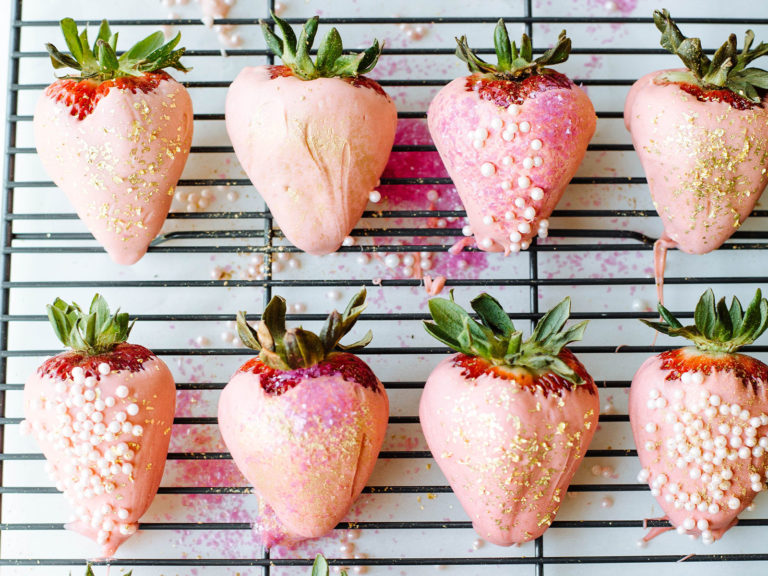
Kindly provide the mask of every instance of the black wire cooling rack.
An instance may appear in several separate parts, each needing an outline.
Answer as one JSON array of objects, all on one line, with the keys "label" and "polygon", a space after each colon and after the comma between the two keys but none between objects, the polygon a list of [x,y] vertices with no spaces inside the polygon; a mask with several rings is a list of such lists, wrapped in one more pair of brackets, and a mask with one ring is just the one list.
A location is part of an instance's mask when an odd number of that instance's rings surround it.
[{"label": "black wire cooling rack", "polygon": [[[263,231],[247,229],[170,232],[154,241],[149,258],[154,253],[261,253],[267,255],[264,280],[70,280],[62,277],[30,281],[13,279],[15,259],[22,255],[65,255],[100,252],[101,248],[77,245],[77,241],[91,239],[90,234],[75,232],[18,232],[18,223],[36,221],[42,227],[51,222],[77,219],[72,213],[16,213],[14,198],[20,189],[52,187],[49,181],[19,181],[16,177],[16,157],[34,153],[34,148],[17,147],[17,128],[33,118],[19,113],[19,95],[45,85],[20,83],[20,61],[46,56],[41,52],[21,52],[23,30],[33,27],[56,28],[58,21],[22,20],[22,0],[12,0],[7,111],[6,171],[3,197],[0,320],[0,408],[0,444],[7,428],[18,426],[22,418],[6,413],[6,392],[23,390],[21,383],[7,382],[8,359],[47,356],[56,350],[9,349],[9,332],[16,323],[46,321],[43,315],[10,314],[13,292],[22,289],[85,288],[95,290],[135,288],[262,288],[266,304],[274,289],[373,286],[374,280],[306,278],[286,280],[273,278],[273,254],[297,250],[280,242],[282,236],[267,211],[170,213],[169,220],[263,222]],[[501,286],[527,289],[528,311],[511,315],[517,320],[534,322],[539,316],[539,291],[551,288],[653,286],[651,277],[541,277],[540,255],[553,252],[619,253],[650,252],[654,239],[639,231],[578,226],[576,220],[601,223],[617,218],[645,220],[657,217],[651,209],[559,209],[552,215],[564,225],[550,231],[555,242],[533,243],[527,254],[527,277],[518,278],[448,279],[449,287]],[[634,529],[638,538],[642,527],[668,526],[665,521],[630,518],[614,520],[557,520],[546,535],[536,540],[532,556],[464,555],[448,558],[430,557],[428,549],[418,557],[330,558],[331,565],[362,566],[406,566],[437,565],[473,566],[490,565],[528,566],[536,576],[554,572],[552,566],[568,564],[613,564],[678,562],[685,554],[672,553],[598,554],[546,554],[545,541],[560,529]],[[430,238],[439,242],[412,245],[382,244],[343,247],[341,252],[445,252],[457,237],[457,229],[418,228],[419,219],[463,217],[464,212],[452,210],[389,210],[364,213],[372,226],[355,230],[353,236]],[[113,561],[115,566],[224,567],[258,567],[268,576],[275,566],[307,566],[311,559],[275,559],[265,553],[257,558],[126,558]],[[697,274],[668,276],[667,285],[765,285],[765,266],[732,272],[707,269]],[[524,16],[504,16],[508,24],[522,23],[532,37],[535,24],[639,24],[651,26],[651,18],[535,16],[532,0],[522,0]],[[498,16],[469,18],[325,18],[323,23],[343,26],[434,23],[494,25]],[[338,528],[356,528],[364,531],[470,529],[469,521],[412,521],[347,522]],[[249,524],[228,522],[223,518],[221,522],[186,523],[158,522],[141,524],[141,530],[217,531],[250,529]],[[637,345],[616,347],[617,342],[608,337],[597,344],[574,346],[578,355],[649,354],[663,348]],[[689,562],[767,561],[768,554],[761,551],[718,553],[715,546],[709,552],[684,558]],[[721,250],[748,251],[765,250],[768,233],[756,228],[739,232]],[[156,350],[162,356],[224,356],[249,354],[240,348],[185,347]],[[645,483],[573,483],[569,492],[648,492]],[[228,314],[143,314],[140,321],[221,322],[234,318]],[[0,566],[72,566],[84,563],[84,559],[19,558],[0,554]],[[444,348],[384,346],[367,350],[370,355],[414,357],[445,354]],[[400,494],[451,493],[447,485],[368,486],[364,492]],[[666,54],[658,48],[575,48],[573,54],[597,55],[652,56]],[[644,186],[646,180],[638,176],[575,177],[573,185]],[[573,319],[620,321],[654,316],[649,311],[574,312]],[[163,486],[160,494],[248,494],[248,486],[226,488]],[[768,18],[735,19],[678,18],[679,24],[726,24],[733,27],[768,26]],[[0,523],[0,538],[11,531],[62,531],[62,523]],[[115,27],[142,25],[201,26],[198,19],[112,20]],[[180,181],[182,187],[250,186],[245,179],[194,178]],[[9,486],[0,483],[0,510],[7,495],[56,493],[55,488],[40,486]],[[368,313],[366,322],[415,321],[426,319],[423,313]],[[383,179],[382,185],[450,185],[450,179],[416,177]],[[453,47],[437,48],[388,48],[384,53],[411,56],[452,54]],[[609,447],[589,450],[588,459],[636,457],[634,449]],[[386,87],[443,86],[449,79],[406,80],[386,79],[380,82]],[[214,460],[231,458],[226,452],[170,453],[169,460]],[[430,459],[427,451],[393,450],[382,452],[381,459]],[[575,79],[585,86],[628,87],[634,79]],[[42,460],[41,453],[7,453],[4,447],[0,457],[0,471],[9,460]],[[419,279],[386,279],[375,284],[383,290],[420,285]],[[632,152],[630,144],[591,144],[590,152]],[[178,390],[220,390],[224,383],[190,383],[178,383]],[[628,379],[603,379],[595,373],[602,389],[626,390]],[[229,81],[210,80],[186,82],[188,88],[227,88]],[[419,390],[423,381],[388,381],[389,390]],[[416,223],[412,227],[376,228],[376,221],[396,218]],[[175,424],[213,425],[215,417],[177,417]],[[231,146],[194,146],[193,154],[232,152]],[[601,424],[628,423],[627,414],[602,414]],[[739,527],[768,527],[768,518],[753,517],[741,521]],[[223,113],[195,113],[195,122],[223,121]],[[397,145],[394,152],[435,151],[429,145]],[[258,19],[225,19],[214,22],[223,25],[255,25]],[[227,50],[233,55],[273,57],[264,50]],[[622,119],[620,110],[597,110],[599,120]],[[418,424],[418,416],[392,416],[390,424]],[[315,321],[323,317],[318,314],[293,314],[291,320]],[[401,119],[424,119],[425,111],[400,112]],[[189,50],[189,57],[219,55],[217,50]],[[768,210],[755,210],[751,222],[768,217]],[[253,245],[227,244],[231,239],[252,239]],[[768,346],[752,346],[752,353],[768,353]]]}]

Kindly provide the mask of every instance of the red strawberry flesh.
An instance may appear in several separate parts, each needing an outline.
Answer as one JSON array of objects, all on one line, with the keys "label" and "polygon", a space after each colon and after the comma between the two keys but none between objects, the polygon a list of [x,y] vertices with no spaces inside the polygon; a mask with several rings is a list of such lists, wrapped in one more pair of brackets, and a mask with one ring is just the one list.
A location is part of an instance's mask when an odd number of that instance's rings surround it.
[{"label": "red strawberry flesh", "polygon": [[755,358],[741,354],[707,354],[691,348],[683,348],[664,352],[659,355],[662,361],[662,370],[669,370],[665,380],[670,381],[679,380],[685,372],[700,372],[705,375],[709,375],[715,372],[732,372],[745,386],[749,385],[756,393],[758,387],[764,382],[768,382],[768,366]]},{"label": "red strawberry flesh", "polygon": [[527,99],[534,97],[538,93],[554,89],[571,89],[573,84],[568,77],[563,74],[551,70],[547,70],[542,73],[533,75],[521,80],[506,80],[479,74],[469,76],[466,80],[466,90],[477,92],[482,99],[492,102],[498,106],[505,108],[512,104],[522,105]]},{"label": "red strawberry flesh", "polygon": [[[494,365],[482,358],[459,353],[452,358],[453,365],[462,368],[461,375],[465,378],[474,380],[483,375],[490,375],[495,378],[515,381],[522,385],[524,384],[519,376],[508,368]],[[572,390],[576,385],[555,373],[548,372],[535,377],[527,387],[532,393],[537,389],[543,392],[546,398],[550,393],[559,395],[566,391]],[[569,349],[564,349],[559,353],[559,358],[568,364],[586,383],[582,385],[592,394],[598,393],[593,380],[584,367]]]},{"label": "red strawberry flesh", "polygon": [[109,93],[111,89],[127,90],[135,94],[136,92],[148,93],[154,90],[160,82],[169,78],[167,73],[161,71],[157,72],[149,72],[139,77],[122,77],[101,82],[97,82],[90,79],[61,79],[49,85],[45,92],[47,96],[70,107],[70,114],[82,120],[92,113],[99,101]]},{"label": "red strawberry flesh", "polygon": [[128,343],[120,343],[109,353],[94,355],[89,355],[76,351],[65,352],[48,359],[38,368],[38,373],[41,377],[46,375],[65,382],[69,377],[74,367],[82,367],[85,377],[92,376],[99,379],[100,375],[97,367],[104,362],[109,365],[112,371],[126,371],[133,373],[143,370],[145,362],[155,357],[154,353],[142,346]]},{"label": "red strawberry flesh", "polygon": [[364,362],[354,355],[347,353],[336,353],[319,363],[307,368],[303,368],[287,371],[278,370],[265,364],[256,356],[240,367],[239,372],[247,372],[260,375],[260,383],[265,392],[270,395],[280,395],[295,387],[303,382],[316,378],[338,374],[346,381],[358,384],[375,392],[382,392],[378,379]]}]

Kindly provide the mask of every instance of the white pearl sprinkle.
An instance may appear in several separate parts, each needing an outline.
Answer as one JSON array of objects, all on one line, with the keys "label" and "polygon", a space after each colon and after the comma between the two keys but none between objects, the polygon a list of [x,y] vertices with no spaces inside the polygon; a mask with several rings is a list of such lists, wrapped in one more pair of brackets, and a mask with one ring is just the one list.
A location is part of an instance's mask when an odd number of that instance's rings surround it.
[{"label": "white pearl sprinkle", "polygon": [[509,156],[504,156],[502,159],[502,165],[507,166],[511,165],[513,162],[513,158]]},{"label": "white pearl sprinkle", "polygon": [[490,125],[493,129],[498,130],[503,127],[503,121],[502,119],[498,117],[494,117],[491,121]]},{"label": "white pearl sprinkle", "polygon": [[520,176],[518,179],[518,187],[522,189],[527,189],[531,184],[531,179],[526,176]]},{"label": "white pearl sprinkle", "polygon": [[519,125],[520,132],[524,133],[528,133],[530,131],[531,127],[530,123],[526,121],[522,121]]},{"label": "white pearl sprinkle", "polygon": [[510,131],[511,126],[502,132],[502,139],[506,141],[510,141],[514,138],[515,132],[511,130]]},{"label": "white pearl sprinkle", "polygon": [[519,114],[520,110],[520,106],[516,104],[510,104],[507,109],[507,112],[511,115],[515,115]]},{"label": "white pearl sprinkle", "polygon": [[489,134],[487,130],[483,128],[480,128],[475,131],[474,138],[480,140],[484,140],[488,138]]},{"label": "white pearl sprinkle", "polygon": [[517,227],[519,232],[522,234],[526,234],[530,233],[531,229],[530,224],[527,222],[521,222]]},{"label": "white pearl sprinkle", "polygon": [[474,148],[479,149],[483,147],[485,143],[483,140],[474,140],[473,144]]},{"label": "white pearl sprinkle", "polygon": [[82,384],[84,377],[84,372],[83,368],[78,366],[73,368],[71,372],[71,377],[73,381],[77,384]]},{"label": "white pearl sprinkle", "polygon": [[115,393],[117,397],[121,398],[125,398],[128,396],[129,392],[128,388],[124,385],[120,385],[122,386],[118,386]]},{"label": "white pearl sprinkle", "polygon": [[526,157],[523,161],[523,168],[527,169],[531,169],[533,166],[533,159],[530,157]]},{"label": "white pearl sprinkle", "polygon": [[648,479],[650,475],[649,469],[643,468],[638,472],[637,478],[638,482],[647,482]]},{"label": "white pearl sprinkle", "polygon": [[689,517],[684,520],[683,524],[683,528],[686,530],[691,530],[695,528],[696,526],[696,522],[694,518],[690,517]]},{"label": "white pearl sprinkle", "polygon": [[533,139],[535,140],[531,141],[530,146],[532,149],[537,151],[541,149],[542,148],[542,144],[541,140],[537,139]]},{"label": "white pearl sprinkle", "polygon": [[380,202],[381,198],[381,194],[378,190],[374,190],[369,193],[369,201],[372,203],[376,203]]},{"label": "white pearl sprinkle", "polygon": [[523,217],[528,220],[532,220],[535,218],[536,214],[535,208],[531,207],[527,207],[524,211],[523,213]]},{"label": "white pearl sprinkle", "polygon": [[119,519],[124,520],[128,518],[129,516],[129,512],[126,508],[121,508],[117,510],[117,515]]},{"label": "white pearl sprinkle", "polygon": [[533,159],[534,165],[536,167],[540,167],[543,163],[543,159],[539,156],[535,156]]},{"label": "white pearl sprinkle", "polygon": [[124,412],[118,412],[113,416],[114,420],[121,423],[126,421],[127,417],[126,413]]},{"label": "white pearl sprinkle", "polygon": [[730,509],[734,510],[739,508],[741,504],[739,499],[735,497],[730,497],[727,503],[727,504]]},{"label": "white pearl sprinkle", "polygon": [[111,372],[111,368],[108,363],[103,362],[98,365],[98,372],[102,375],[107,375]]},{"label": "white pearl sprinkle", "polygon": [[515,206],[519,208],[525,208],[526,204],[525,199],[522,197],[516,197],[514,201]]},{"label": "white pearl sprinkle", "polygon": [[510,245],[510,249],[511,251],[516,253],[521,251],[521,246],[519,243],[515,242],[514,242]]},{"label": "white pearl sprinkle", "polygon": [[493,240],[490,238],[485,238],[481,240],[480,244],[482,248],[489,249],[493,246]]},{"label": "white pearl sprinkle", "polygon": [[511,232],[509,237],[510,241],[514,243],[518,243],[521,241],[522,237],[520,233],[516,231],[512,231],[514,232]]},{"label": "white pearl sprinkle", "polygon": [[511,189],[511,184],[510,182],[505,180],[506,181],[502,181],[501,186],[501,187],[503,190],[507,190]]},{"label": "white pearl sprinkle", "polygon": [[[97,381],[95,377],[91,376],[88,377],[84,379],[84,385],[88,388],[94,388],[96,385]],[[105,365],[107,364],[102,364]]]},{"label": "white pearl sprinkle", "polygon": [[513,212],[509,211],[507,211],[504,216],[506,221],[510,221],[514,219],[514,215]]},{"label": "white pearl sprinkle", "polygon": [[471,228],[469,225],[465,225],[462,229],[462,234],[467,237],[472,236],[473,233]]},{"label": "white pearl sprinkle", "polygon": [[354,237],[350,236],[346,236],[343,240],[342,245],[346,247],[354,246],[356,241]]},{"label": "white pearl sprinkle", "polygon": [[720,512],[720,508],[718,504],[713,503],[708,506],[708,507],[707,511],[711,514],[716,514]]},{"label": "white pearl sprinkle", "polygon": [[489,215],[487,215],[483,217],[483,224],[487,226],[491,225],[493,222],[493,218]]},{"label": "white pearl sprinkle", "polygon": [[134,416],[138,414],[139,410],[139,408],[137,404],[133,403],[134,404],[130,404],[126,409],[126,413],[127,411],[128,415]]},{"label": "white pearl sprinkle", "polygon": [[645,427],[646,432],[651,433],[653,433],[657,431],[657,426],[654,422],[649,422]]},{"label": "white pearl sprinkle", "polygon": [[116,401],[115,401],[114,397],[108,397],[103,400],[105,407],[112,407],[114,406]]},{"label": "white pearl sprinkle", "polygon": [[496,171],[496,167],[491,163],[487,162],[482,164],[480,171],[483,176],[488,177],[492,176]]}]

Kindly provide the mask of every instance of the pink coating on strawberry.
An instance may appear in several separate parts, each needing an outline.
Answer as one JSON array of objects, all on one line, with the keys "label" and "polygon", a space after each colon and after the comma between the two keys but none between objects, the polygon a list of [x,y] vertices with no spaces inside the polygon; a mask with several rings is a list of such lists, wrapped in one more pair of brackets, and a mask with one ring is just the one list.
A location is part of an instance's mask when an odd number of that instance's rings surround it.
[{"label": "pink coating on strawberry", "polygon": [[114,262],[124,265],[134,264],[145,254],[162,227],[169,210],[174,192],[190,151],[193,129],[192,101],[185,88],[164,72],[163,68],[187,69],[179,62],[185,48],[176,48],[180,35],[166,43],[162,31],[152,34],[118,56],[115,51],[117,40],[106,21],[101,24],[96,42],[89,46],[87,30],[79,34],[74,20],[65,17],[60,25],[71,54],[60,53],[52,44],[46,45],[55,69],[68,68],[77,72],[58,79],[48,87],[38,100],[34,115],[34,136],[38,154],[45,169],[53,181],[67,196],[80,218]]},{"label": "pink coating on strawberry", "polygon": [[740,346],[747,345],[762,334],[768,325],[768,303],[758,291],[745,312],[735,297],[729,309],[722,298],[716,305],[712,291],[708,290],[701,298],[696,308],[694,325],[684,326],[660,303],[659,309],[663,322],[644,322],[667,335],[689,337],[696,346],[665,352],[647,359],[634,376],[629,394],[629,416],[642,468],[637,480],[649,483],[652,492],[679,533],[700,536],[706,545],[716,541],[738,521],[738,514],[750,505],[756,494],[763,491],[768,473],[768,366],[753,358],[736,352]]},{"label": "pink coating on strawberry", "polygon": [[589,98],[565,76],[543,66],[567,60],[571,42],[562,32],[556,45],[534,61],[530,39],[524,35],[519,53],[515,44],[509,42],[503,21],[498,22],[495,37],[498,65],[492,65],[479,59],[468,47],[465,38],[460,39],[457,54],[467,63],[473,75],[452,81],[435,96],[428,109],[428,123],[431,135],[466,209],[469,225],[465,234],[473,236],[480,250],[514,252],[527,249],[535,236],[548,237],[549,217],[583,158],[596,126],[596,116]]},{"label": "pink coating on strawberry", "polygon": [[570,300],[566,298],[540,319],[530,338],[526,342],[496,300],[482,293],[470,303],[481,320],[477,321],[451,300],[435,298],[429,302],[433,323],[425,323],[426,330],[434,337],[459,352],[443,360],[429,376],[420,403],[419,415],[425,437],[433,455],[480,536],[495,544],[505,546],[526,542],[540,536],[553,522],[569,484],[584,455],[597,427],[599,400],[596,386],[584,367],[564,346],[583,337],[586,321],[564,329],[570,310]]},{"label": "pink coating on strawberry", "polygon": [[265,309],[257,328],[247,324],[245,312],[238,313],[238,331],[244,344],[259,351],[259,356],[244,363],[223,390],[219,403],[219,425],[222,436],[238,467],[253,485],[259,497],[260,517],[255,527],[264,546],[291,546],[303,540],[323,536],[342,519],[367,482],[383,442],[387,426],[389,406],[386,391],[368,366],[349,352],[370,342],[370,333],[357,343],[347,346],[338,343],[352,328],[365,307],[365,292],[363,288],[351,301],[344,313],[332,312],[318,335],[299,328],[285,329],[286,302],[275,296]]},{"label": "pink coating on strawberry", "polygon": [[284,66],[259,66],[242,69],[228,90],[225,113],[227,130],[239,162],[269,207],[284,234],[293,245],[313,255],[329,254],[340,248],[362,215],[387,163],[394,139],[397,122],[397,109],[378,83],[362,76],[375,66],[382,48],[377,42],[359,54],[343,54],[341,39],[335,29],[330,30],[321,44],[315,62],[308,55],[318,26],[317,16],[307,21],[297,39],[288,23],[272,15],[283,36],[282,40],[262,21],[262,27],[268,47],[283,60]]},{"label": "pink coating on strawberry", "polygon": [[93,540],[100,546],[102,558],[112,557],[121,545],[137,531],[139,521],[153,500],[161,481],[171,434],[176,398],[173,378],[167,366],[150,351],[143,347],[125,343],[131,328],[126,313],[111,314],[103,298],[96,294],[88,313],[59,299],[47,309],[55,332],[65,345],[73,349],[48,360],[26,381],[24,389],[24,429],[31,431],[45,455],[47,472],[73,508],[74,519],[65,526]]}]

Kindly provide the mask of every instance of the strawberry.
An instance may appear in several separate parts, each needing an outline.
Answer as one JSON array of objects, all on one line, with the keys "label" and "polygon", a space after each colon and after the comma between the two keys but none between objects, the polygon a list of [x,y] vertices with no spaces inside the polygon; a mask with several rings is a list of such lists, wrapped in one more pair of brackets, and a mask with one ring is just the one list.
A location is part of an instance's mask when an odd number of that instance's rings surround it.
[{"label": "strawberry", "polygon": [[166,364],[146,348],[126,342],[132,327],[126,313],[111,314],[106,301],[97,293],[87,314],[76,305],[58,299],[48,307],[48,315],[57,337],[69,350],[46,360],[26,382],[24,390],[25,428],[31,430],[45,455],[50,475],[75,510],[75,519],[66,527],[97,541],[104,557],[112,557],[122,543],[136,531],[139,520],[153,500],[163,475],[175,409],[175,389],[173,377]]},{"label": "strawberry", "polygon": [[188,70],[179,62],[185,48],[176,49],[180,36],[163,45],[164,34],[158,31],[139,42],[118,58],[115,52],[117,33],[113,34],[106,20],[101,23],[97,39],[92,48],[88,44],[87,29],[79,35],[74,20],[67,18],[61,21],[61,28],[71,54],[62,54],[51,44],[46,45],[55,69],[69,68],[79,72],[59,79],[46,89],[38,101],[34,116],[34,134],[37,150],[44,167],[56,185],[64,191],[80,218],[116,263],[126,265],[135,263],[143,256],[161,228],[169,211],[174,191],[189,154],[193,129],[192,103],[186,89],[162,69]]},{"label": "strawberry", "polygon": [[472,74],[452,81],[435,96],[428,109],[428,126],[438,151],[466,209],[469,225],[463,233],[474,236],[477,246],[484,251],[516,252],[527,248],[534,236],[547,237],[549,217],[581,162],[596,126],[595,111],[587,95],[566,76],[545,67],[567,60],[572,43],[562,31],[556,45],[533,61],[531,39],[523,34],[520,50],[509,39],[503,20],[499,20],[495,30],[494,41],[498,62],[495,66],[483,61],[469,49],[465,36],[458,40],[457,56],[467,64]]},{"label": "strawberry", "polygon": [[735,296],[729,309],[722,298],[716,305],[713,291],[707,290],[696,305],[694,326],[684,326],[662,305],[657,306],[663,322],[642,321],[665,335],[685,337],[693,342],[694,346],[663,352],[646,360],[634,376],[629,393],[629,417],[642,468],[638,480],[649,484],[653,495],[679,533],[702,537],[703,543],[713,543],[736,523],[738,514],[751,503],[757,493],[763,490],[768,466],[768,402],[768,366],[758,360],[736,352],[756,339],[768,328],[768,301],[762,299],[760,289],[745,311]]},{"label": "strawberry", "polygon": [[419,415],[425,438],[433,455],[480,536],[495,544],[505,546],[522,543],[540,536],[553,521],[570,482],[596,430],[599,408],[597,387],[583,365],[565,346],[582,338],[587,321],[562,330],[571,312],[568,297],[541,318],[530,338],[525,342],[498,302],[488,294],[482,294],[470,302],[482,324],[472,319],[467,312],[451,300],[434,298],[428,302],[434,323],[425,323],[426,330],[437,339],[458,352],[442,361],[428,377],[420,403]]},{"label": "strawberry", "polygon": [[298,40],[289,25],[272,14],[283,35],[281,40],[262,22],[262,27],[268,47],[283,60],[284,65],[248,67],[242,70],[229,88],[226,101],[226,127],[239,161],[268,206],[286,237],[297,247],[311,254],[322,255],[336,251],[359,220],[387,162],[394,140],[397,118],[396,106],[378,83],[362,75],[373,69],[382,50],[377,41],[363,53],[342,55],[342,41],[335,27],[331,29],[319,47],[316,62],[308,56],[319,24],[317,16],[306,22]]},{"label": "strawberry", "polygon": [[256,329],[247,324],[244,311],[237,315],[238,332],[244,344],[260,353],[240,367],[221,393],[218,410],[220,432],[236,464],[253,486],[260,499],[259,533],[265,547],[319,537],[332,530],[347,513],[368,480],[383,442],[388,420],[388,397],[382,384],[366,364],[350,352],[369,344],[371,332],[358,342],[345,346],[338,343],[353,327],[364,309],[366,292],[363,288],[351,301],[343,314],[331,312],[319,336],[300,328],[285,330],[286,301],[276,296],[268,304]]},{"label": "strawberry", "polygon": [[768,53],[768,44],[763,43],[751,50],[754,32],[747,30],[743,51],[737,52],[736,37],[732,34],[711,60],[703,53],[699,38],[685,38],[666,10],[654,12],[654,21],[661,34],[661,46],[680,57],[688,68],[656,71],[642,77],[631,88],[625,104],[624,120],[645,171],[654,205],[663,223],[664,232],[656,246],[657,280],[661,285],[666,249],[675,246],[688,253],[701,254],[717,249],[740,227],[753,209],[768,181],[768,159],[764,145],[768,138],[768,112],[764,88],[768,88],[768,71],[746,67],[751,61]]}]

